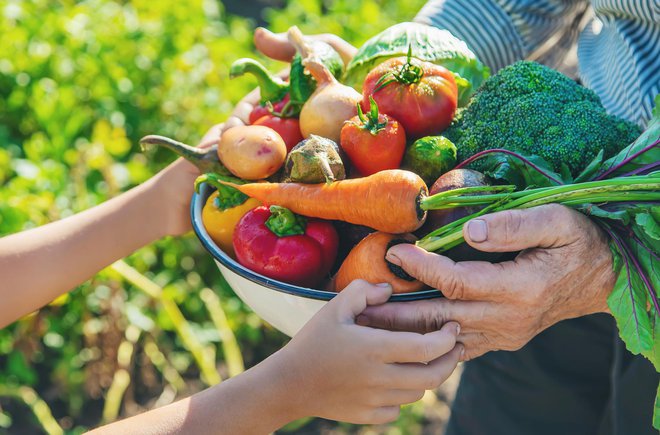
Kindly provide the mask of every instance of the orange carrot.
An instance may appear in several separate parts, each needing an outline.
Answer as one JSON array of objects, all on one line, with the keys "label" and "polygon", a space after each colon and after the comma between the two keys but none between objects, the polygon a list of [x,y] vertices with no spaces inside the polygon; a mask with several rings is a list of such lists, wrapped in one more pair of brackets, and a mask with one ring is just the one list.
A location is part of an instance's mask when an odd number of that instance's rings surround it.
[{"label": "orange carrot", "polygon": [[411,242],[416,241],[415,237],[410,234],[395,235],[381,232],[376,232],[367,236],[354,247],[345,259],[335,277],[334,291],[341,291],[355,279],[362,279],[374,284],[387,282],[393,286],[393,293],[404,293],[418,291],[424,288],[424,284],[418,281],[403,278],[407,275],[395,266],[391,268],[384,258],[392,242],[398,239],[407,240]]},{"label": "orange carrot", "polygon": [[331,220],[340,220],[355,224],[367,226],[384,232],[393,233],[411,232],[417,229],[424,223],[426,212],[420,208],[420,200],[427,196],[428,190],[423,180],[417,175],[409,171],[401,170],[385,170],[367,177],[336,181],[329,184],[273,183],[253,183],[238,185],[227,182],[222,183],[235,188],[243,193],[268,205],[279,205],[301,215]]}]

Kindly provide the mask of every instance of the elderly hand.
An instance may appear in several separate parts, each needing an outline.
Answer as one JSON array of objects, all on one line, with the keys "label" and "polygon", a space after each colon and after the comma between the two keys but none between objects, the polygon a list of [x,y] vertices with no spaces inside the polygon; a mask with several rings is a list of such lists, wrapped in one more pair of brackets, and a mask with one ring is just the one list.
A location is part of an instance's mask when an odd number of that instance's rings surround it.
[{"label": "elderly hand", "polygon": [[398,245],[388,250],[387,259],[402,266],[409,274],[441,291],[447,298],[414,302],[394,303],[369,308],[357,319],[360,324],[396,330],[408,330],[422,332],[438,329],[447,321],[457,321],[461,326],[461,333],[458,340],[466,346],[463,360],[471,359],[493,350],[517,350],[543,330],[562,320],[608,310],[606,300],[615,283],[612,260],[606,237],[598,227],[583,215],[566,207],[553,204],[526,210],[505,211],[483,216],[468,222],[463,229],[465,240],[473,247],[484,252],[509,252],[523,250],[514,260],[495,264],[481,261],[455,262],[443,256],[427,252],[412,245]]},{"label": "elderly hand", "polygon": [[[264,28],[260,27],[255,30],[254,41],[256,48],[265,55],[275,60],[290,62],[295,54],[295,49],[288,39],[286,33],[273,33]],[[242,99],[235,108],[230,118],[225,122],[223,130],[236,126],[247,124],[248,117],[254,106],[258,104],[260,99],[258,87]],[[357,48],[335,35],[331,34],[321,34],[308,36],[307,38],[323,41],[330,45],[338,52],[345,64],[351,60],[357,51]],[[279,74],[284,78],[288,73],[288,69]]]}]

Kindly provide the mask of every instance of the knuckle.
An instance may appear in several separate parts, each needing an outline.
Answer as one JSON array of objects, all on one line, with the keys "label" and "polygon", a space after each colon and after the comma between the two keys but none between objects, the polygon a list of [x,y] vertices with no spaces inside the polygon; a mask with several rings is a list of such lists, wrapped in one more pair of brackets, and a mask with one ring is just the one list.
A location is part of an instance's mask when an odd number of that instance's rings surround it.
[{"label": "knuckle", "polygon": [[434,309],[435,310],[425,310],[419,313],[417,318],[420,323],[420,328],[418,329],[426,332],[431,331],[435,331],[440,329],[444,323],[444,319],[441,313]]},{"label": "knuckle", "polygon": [[[425,283],[433,287],[437,287],[441,284],[437,272],[437,268],[433,256],[427,255],[424,260],[419,267],[419,279]],[[415,265],[407,265],[407,268],[413,270],[415,269]]]},{"label": "knuckle", "polygon": [[463,299],[465,296],[465,292],[466,290],[464,281],[456,263],[455,264],[447,275],[444,280],[444,284],[441,289],[440,289],[445,296],[450,299]]},{"label": "knuckle", "polygon": [[429,341],[424,341],[426,342],[421,343],[419,347],[419,353],[422,359],[421,360],[422,362],[426,362],[430,361],[435,358],[434,357],[434,348],[433,344]]},{"label": "knuckle", "polygon": [[503,221],[503,233],[502,231],[503,242],[508,244],[515,240],[517,235],[520,231],[523,224],[523,213],[517,210],[512,211],[506,212],[505,211]]}]

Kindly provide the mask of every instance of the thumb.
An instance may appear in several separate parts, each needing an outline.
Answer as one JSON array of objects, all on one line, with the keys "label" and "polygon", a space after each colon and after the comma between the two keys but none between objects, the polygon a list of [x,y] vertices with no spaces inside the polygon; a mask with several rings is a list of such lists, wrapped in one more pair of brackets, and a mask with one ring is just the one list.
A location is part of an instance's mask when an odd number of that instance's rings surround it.
[{"label": "thumb", "polygon": [[559,204],[549,204],[528,209],[504,211],[482,216],[467,222],[463,227],[463,234],[467,243],[478,250],[488,252],[512,252],[532,248],[553,248],[573,243],[576,239],[576,227],[581,225],[581,214]]},{"label": "thumb", "polygon": [[265,55],[273,59],[283,61],[290,62],[295,54],[296,51],[292,44],[288,41],[287,35],[283,33],[274,33],[262,27],[260,27],[255,30],[254,37],[254,42],[257,49]]},{"label": "thumb", "polygon": [[375,285],[363,280],[355,280],[345,288],[330,302],[336,309],[341,319],[345,321],[353,322],[356,317],[364,311],[367,306],[384,304],[392,294],[392,288],[390,284],[384,283]]}]

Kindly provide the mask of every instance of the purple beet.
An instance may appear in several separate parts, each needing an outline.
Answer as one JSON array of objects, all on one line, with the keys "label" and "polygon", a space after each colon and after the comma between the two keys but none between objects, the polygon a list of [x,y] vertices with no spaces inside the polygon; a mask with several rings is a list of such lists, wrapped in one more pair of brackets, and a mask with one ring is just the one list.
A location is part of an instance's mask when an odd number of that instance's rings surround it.
[{"label": "purple beet", "polygon": [[[445,173],[436,180],[430,190],[429,195],[459,188],[484,186],[489,185],[487,178],[480,172],[468,169],[455,169]],[[429,211],[425,224],[415,233],[420,237],[427,234],[436,229],[469,215],[477,212],[484,207],[478,206],[460,207],[451,209],[435,210]],[[487,253],[479,251],[471,247],[468,244],[464,243],[443,253],[446,256],[455,261],[470,261],[477,260],[493,262],[500,258],[501,253]]]}]

